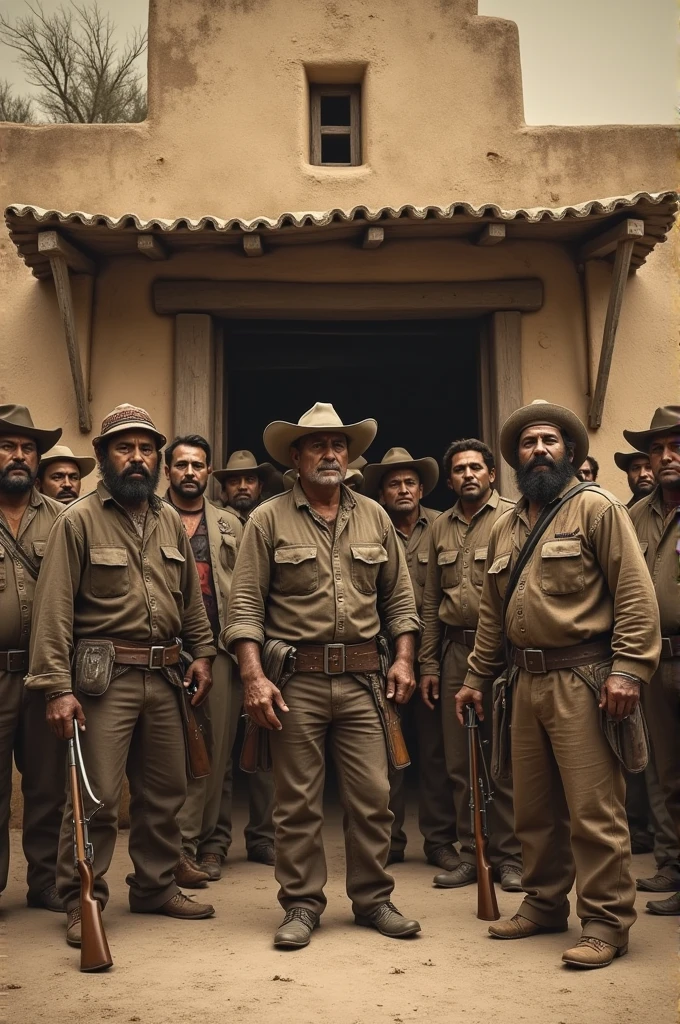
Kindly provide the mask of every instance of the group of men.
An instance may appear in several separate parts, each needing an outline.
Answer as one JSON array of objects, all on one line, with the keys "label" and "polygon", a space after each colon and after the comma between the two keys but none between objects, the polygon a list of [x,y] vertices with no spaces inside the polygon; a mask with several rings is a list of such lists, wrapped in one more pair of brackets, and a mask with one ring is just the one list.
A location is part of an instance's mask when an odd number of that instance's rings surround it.
[{"label": "group of men", "polygon": [[[273,941],[280,948],[306,947],[325,907],[326,866],[321,835],[326,748],[333,754],[344,817],[348,893],[356,921],[394,939],[416,935],[421,925],[396,910],[388,865],[404,860],[405,777],[394,748],[393,704],[418,743],[419,825],[436,886],[454,889],[477,881],[463,709],[473,703],[485,738],[492,736],[492,685],[505,669],[512,696],[512,777],[498,777],[489,822],[489,856],[502,889],[525,893],[518,914],[489,928],[493,938],[512,939],[566,930],[573,879],[583,935],[562,959],[575,967],[603,967],[625,952],[635,913],[624,769],[608,736],[636,720],[641,694],[654,751],[648,772],[658,875],[637,884],[655,891],[680,890],[680,756],[678,749],[680,634],[676,532],[680,487],[680,406],[656,410],[650,429],[624,433],[635,449],[615,457],[628,476],[635,504],[630,511],[596,484],[586,428],[569,409],[539,401],[514,412],[500,430],[501,453],[517,475],[518,503],[497,493],[495,454],[477,438],[452,442],[442,462],[454,505],[441,515],[421,503],[439,482],[438,460],[393,447],[375,464],[362,458],[378,431],[374,419],[345,425],[332,406],[318,402],[295,423],[274,420],[263,433],[265,449],[287,474],[241,450],[213,474],[209,442],[195,434],[167,441],[143,408],[121,405],[104,419],[91,460],[56,444],[62,431],[37,428],[24,406],[0,406],[0,684],[3,688],[0,883],[6,885],[12,752],[22,776],[29,905],[67,912],[67,942],[80,942],[79,880],[73,866],[70,801],[64,794],[64,740],[80,727],[87,773],[105,808],[92,821],[96,896],[104,908],[125,773],[130,786],[130,909],[188,919],[211,917],[215,909],[182,893],[219,879],[231,838],[232,755],[241,705],[259,731],[260,770],[249,776],[250,820],[245,836],[250,859],[274,865],[284,917]],[[183,687],[211,721],[212,774],[199,780],[187,773],[179,696]],[[100,478],[95,491],[78,498],[80,480],[96,462]],[[680,891],[649,908],[658,913],[680,913]],[[222,484],[222,508],[206,499],[210,474]],[[157,495],[163,458],[168,487],[164,499]],[[652,800],[655,768],[661,789]],[[536,544],[523,564],[523,546]]]}]

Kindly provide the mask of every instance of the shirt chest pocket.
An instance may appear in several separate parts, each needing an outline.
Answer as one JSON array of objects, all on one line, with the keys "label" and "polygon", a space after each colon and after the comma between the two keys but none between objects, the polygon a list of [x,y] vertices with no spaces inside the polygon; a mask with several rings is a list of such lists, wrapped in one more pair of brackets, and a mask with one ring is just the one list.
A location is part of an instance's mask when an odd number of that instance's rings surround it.
[{"label": "shirt chest pocket", "polygon": [[90,550],[90,579],[92,595],[99,598],[112,598],[127,594],[130,589],[127,549],[120,547],[92,546]]},{"label": "shirt chest pocket", "polygon": [[319,582],[318,578],[317,547],[313,545],[284,545],[274,549],[274,560],[276,568],[276,581],[279,592],[285,595],[303,595],[311,593],[317,590]]},{"label": "shirt chest pocket", "polygon": [[419,586],[424,586],[426,581],[428,561],[428,551],[423,552],[419,552],[417,556],[416,573],[416,579]]},{"label": "shirt chest pocket", "polygon": [[235,564],[237,551],[236,540],[235,536],[228,534],[222,534],[220,548],[220,552],[219,556],[222,567],[229,571],[233,570]]},{"label": "shirt chest pocket", "polygon": [[473,583],[478,589],[482,589],[484,578],[484,572],[488,550],[487,546],[474,549],[473,570],[472,575]]},{"label": "shirt chest pocket", "polygon": [[163,564],[165,575],[171,590],[177,592],[181,590],[181,579],[185,557],[176,546],[170,545],[161,545],[161,551],[163,558]]},{"label": "shirt chest pocket", "polygon": [[564,595],[576,593],[584,589],[585,583],[581,543],[579,539],[573,540],[560,540],[548,541],[543,544],[541,551],[540,582],[541,590],[547,595]]},{"label": "shirt chest pocket", "polygon": [[438,552],[437,559],[441,574],[441,586],[444,590],[457,588],[460,584],[461,576],[461,562],[459,556],[460,553],[458,549],[449,549]]},{"label": "shirt chest pocket", "polygon": [[388,553],[381,544],[358,544],[350,546],[351,554],[351,578],[354,586],[361,594],[374,594],[377,589],[377,580],[381,565],[388,561]]},{"label": "shirt chest pocket", "polygon": [[510,567],[511,553],[506,553],[498,556],[489,567],[488,572],[495,582],[499,596],[504,599],[510,575]]}]

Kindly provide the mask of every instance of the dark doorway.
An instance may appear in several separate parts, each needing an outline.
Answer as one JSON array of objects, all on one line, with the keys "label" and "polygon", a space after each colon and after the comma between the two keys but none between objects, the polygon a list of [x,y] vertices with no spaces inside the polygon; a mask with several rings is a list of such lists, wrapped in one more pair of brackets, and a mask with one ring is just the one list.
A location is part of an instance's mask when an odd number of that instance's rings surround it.
[{"label": "dark doorway", "polygon": [[[380,424],[375,442],[365,454],[368,461],[379,461],[390,446],[406,447],[415,458],[431,455],[439,460],[450,440],[480,435],[478,371],[480,320],[342,321],[230,320],[224,322],[225,366],[226,452],[247,447],[259,458],[268,458],[262,444],[262,432],[269,421],[280,419],[295,422],[316,401],[331,402],[345,423],[373,416]],[[451,504],[451,494],[442,480],[426,501],[427,506],[443,510]]]}]

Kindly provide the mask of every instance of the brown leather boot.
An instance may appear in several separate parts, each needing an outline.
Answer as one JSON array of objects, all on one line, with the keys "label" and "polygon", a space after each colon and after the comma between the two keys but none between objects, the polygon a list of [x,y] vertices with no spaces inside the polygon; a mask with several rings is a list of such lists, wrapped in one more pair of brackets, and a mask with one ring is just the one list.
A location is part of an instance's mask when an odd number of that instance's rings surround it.
[{"label": "brown leather boot", "polygon": [[208,918],[214,916],[215,912],[213,905],[198,903],[181,892],[177,893],[153,912],[175,918],[185,920],[195,920]]},{"label": "brown leather boot", "polygon": [[210,881],[218,881],[221,877],[221,870],[222,862],[221,858],[218,854],[210,853],[202,854],[197,863],[198,869],[206,874]]},{"label": "brown leather boot", "polygon": [[436,887],[449,888],[454,888],[461,887],[472,884],[477,881],[477,873],[476,866],[467,862],[460,862],[453,870],[443,872],[434,876],[433,883]]},{"label": "brown leather boot", "polygon": [[562,932],[567,930],[567,924],[553,927],[547,927],[539,925],[519,914],[515,915],[509,919],[501,920],[489,926],[488,931],[492,937],[502,939],[519,939],[543,933]]},{"label": "brown leather boot", "polygon": [[406,919],[398,910],[391,901],[381,904],[378,908],[368,915],[355,915],[355,921],[358,925],[374,928],[387,937],[404,938],[416,935],[421,929],[420,923],[413,919]]},{"label": "brown leather boot", "polygon": [[671,896],[663,900],[653,900],[647,902],[646,907],[649,912],[656,915],[665,915],[667,916],[680,915],[680,892],[676,892]]},{"label": "brown leather boot", "polygon": [[175,880],[178,885],[186,888],[195,889],[201,889],[206,887],[209,880],[209,874],[202,870],[184,853],[182,853],[179,863],[174,873]]},{"label": "brown leather boot", "polygon": [[38,892],[33,892],[29,891],[27,894],[27,907],[40,908],[59,913],[63,913],[65,909],[63,900],[60,896],[56,885],[51,885]]},{"label": "brown leather boot", "polygon": [[444,845],[433,850],[428,856],[428,863],[440,868],[442,871],[452,873],[461,863],[458,853],[452,845]]},{"label": "brown leather boot", "polygon": [[593,936],[582,936],[575,946],[565,951],[562,957],[563,962],[571,966],[586,969],[591,969],[605,967],[611,964],[615,958],[625,955],[628,950],[628,944],[617,947]]},{"label": "brown leather boot", "polygon": [[67,912],[67,918],[66,941],[71,946],[79,948],[81,945],[81,912],[80,905]]}]

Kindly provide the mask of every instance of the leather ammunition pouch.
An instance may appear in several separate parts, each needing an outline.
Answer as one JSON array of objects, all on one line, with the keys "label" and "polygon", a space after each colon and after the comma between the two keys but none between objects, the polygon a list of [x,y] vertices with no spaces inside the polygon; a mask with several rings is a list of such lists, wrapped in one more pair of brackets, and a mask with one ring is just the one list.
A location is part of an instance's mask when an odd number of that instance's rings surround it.
[{"label": "leather ammunition pouch", "polygon": [[76,692],[90,696],[101,696],[108,688],[112,678],[115,664],[115,651],[114,644],[110,640],[88,639],[82,639],[77,642],[73,670],[74,683]]},{"label": "leather ammunition pouch", "polygon": [[[640,773],[646,769],[649,759],[649,741],[647,727],[641,706],[639,702],[634,712],[623,720],[617,721],[610,717],[604,709],[599,712],[602,729],[615,755],[626,770],[632,773]],[[594,664],[572,668],[573,672],[589,687],[598,705],[602,686],[611,673],[612,662],[608,660]]]}]

